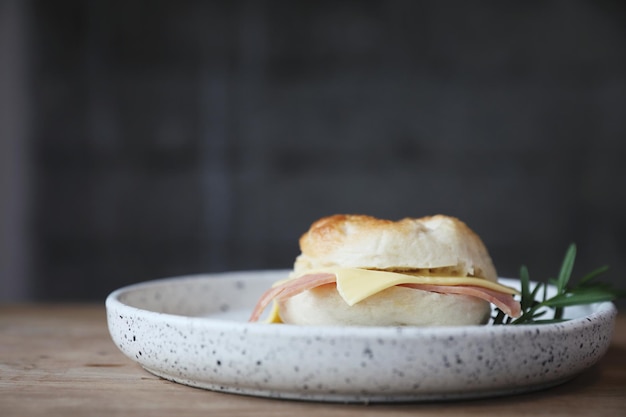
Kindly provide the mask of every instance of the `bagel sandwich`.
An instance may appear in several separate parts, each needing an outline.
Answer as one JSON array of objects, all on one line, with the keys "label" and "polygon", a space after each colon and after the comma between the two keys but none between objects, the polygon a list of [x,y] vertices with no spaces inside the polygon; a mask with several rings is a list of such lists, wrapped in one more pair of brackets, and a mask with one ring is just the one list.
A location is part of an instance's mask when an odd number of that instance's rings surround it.
[{"label": "bagel sandwich", "polygon": [[399,326],[436,326],[479,325],[489,322],[492,303],[512,318],[521,315],[519,302],[515,300],[516,290],[498,283],[496,270],[488,252],[480,237],[464,223],[455,217],[440,215],[418,218],[407,218],[397,221],[379,219],[371,216],[339,214],[322,218],[314,222],[299,240],[301,252],[296,258],[293,269],[286,279],[277,282],[261,296],[250,318],[251,322],[259,321],[262,314],[269,305],[273,306],[266,322],[302,325]]}]

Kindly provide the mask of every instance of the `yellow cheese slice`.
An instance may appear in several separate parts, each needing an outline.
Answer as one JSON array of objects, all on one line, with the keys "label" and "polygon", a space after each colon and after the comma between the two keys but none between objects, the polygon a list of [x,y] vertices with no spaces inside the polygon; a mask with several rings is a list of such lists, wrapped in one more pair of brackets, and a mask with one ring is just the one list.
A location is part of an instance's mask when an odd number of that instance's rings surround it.
[{"label": "yellow cheese slice", "polygon": [[[373,295],[393,286],[405,284],[421,284],[455,286],[469,286],[480,287],[506,294],[517,295],[521,294],[515,289],[495,282],[480,278],[469,277],[410,275],[394,272],[353,268],[326,268],[307,271],[307,274],[324,272],[335,274],[337,280],[336,284],[338,292],[347,304],[351,306]],[[281,323],[278,306],[275,301],[266,323]],[[272,286],[277,286],[291,279],[276,281]]]},{"label": "yellow cheese slice", "polygon": [[279,314],[279,308],[278,303],[274,300],[272,304],[272,307],[270,311],[268,316],[264,322],[268,324],[278,324],[282,323],[282,321]]},{"label": "yellow cheese slice", "polygon": [[337,288],[338,292],[348,305],[352,306],[357,303],[377,293],[394,286],[404,284],[423,284],[453,286],[459,286],[463,285],[480,287],[511,295],[519,293],[515,289],[490,281],[481,278],[463,277],[435,276],[419,276],[385,271],[369,270],[354,268],[339,268],[327,271],[335,274],[337,278]]}]

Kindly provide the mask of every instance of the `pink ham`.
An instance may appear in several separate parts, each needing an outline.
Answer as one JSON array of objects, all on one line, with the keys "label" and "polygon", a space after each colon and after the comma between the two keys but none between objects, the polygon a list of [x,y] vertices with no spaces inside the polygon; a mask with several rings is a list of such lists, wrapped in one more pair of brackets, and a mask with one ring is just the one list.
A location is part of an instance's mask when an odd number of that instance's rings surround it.
[{"label": "pink ham", "polygon": [[[329,273],[312,274],[305,275],[296,279],[290,280],[268,290],[261,296],[250,317],[249,322],[257,322],[262,313],[273,299],[281,300],[289,298],[308,290],[324,285],[336,282],[336,275]],[[505,294],[492,290],[481,287],[460,285],[456,286],[435,285],[427,284],[401,284],[401,286],[426,291],[436,292],[443,294],[458,294],[471,296],[479,298],[489,302],[495,305],[508,315],[515,318],[521,316],[521,311],[520,304],[509,294]]]},{"label": "pink ham", "polygon": [[249,320],[251,322],[256,322],[259,318],[265,309],[273,299],[286,299],[308,290],[327,284],[336,283],[336,275],[328,273],[318,273],[305,275],[296,279],[290,280],[268,290],[262,295],[254,309]]},{"label": "pink ham", "polygon": [[443,294],[456,294],[472,296],[485,300],[499,308],[506,314],[514,318],[521,316],[521,308],[519,303],[509,294],[502,293],[482,287],[461,285],[457,286],[429,285],[430,284],[402,284],[401,286],[427,291],[435,292]]}]

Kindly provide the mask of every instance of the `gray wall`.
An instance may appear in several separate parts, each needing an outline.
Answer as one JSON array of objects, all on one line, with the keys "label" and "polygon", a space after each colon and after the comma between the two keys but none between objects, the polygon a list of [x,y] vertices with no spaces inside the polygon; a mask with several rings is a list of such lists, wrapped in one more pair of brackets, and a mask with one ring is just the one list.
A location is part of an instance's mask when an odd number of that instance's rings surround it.
[{"label": "gray wall", "polygon": [[146,2],[96,1],[30,2],[26,9],[32,109],[28,161],[32,162],[32,270],[23,276],[32,281],[32,299],[103,299],[108,292],[125,284],[172,275],[240,269],[289,268],[298,251],[297,239],[317,217],[338,212],[357,212],[392,218],[443,213],[461,217],[484,238],[501,276],[516,276],[521,263],[527,264],[535,280],[555,275],[567,245],[575,241],[580,248],[576,274],[610,263],[612,280],[625,286],[626,130],[626,21],[623,1],[472,2],[458,1],[342,1]]},{"label": "gray wall", "polygon": [[27,8],[25,3],[18,0],[0,1],[0,301],[23,300],[32,296],[32,273],[33,253],[31,225],[34,212],[32,208],[32,159],[30,129],[29,81]]}]

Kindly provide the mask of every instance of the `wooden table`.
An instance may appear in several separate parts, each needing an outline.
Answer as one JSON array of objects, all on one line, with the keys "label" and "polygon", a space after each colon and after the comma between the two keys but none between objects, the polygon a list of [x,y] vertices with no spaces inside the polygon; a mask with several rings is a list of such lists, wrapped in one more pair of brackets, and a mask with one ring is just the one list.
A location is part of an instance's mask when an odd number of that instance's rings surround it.
[{"label": "wooden table", "polygon": [[487,415],[510,416],[626,416],[626,314],[619,315],[612,344],[606,355],[599,363],[570,382],[549,390],[500,398],[442,403],[374,405],[310,403],[249,397],[206,391],[169,382],[151,375],[123,355],[108,337],[104,305],[18,305],[0,307],[0,416],[90,416],[94,415],[153,416],[221,415],[228,416],[366,416],[370,415],[401,416],[482,416]]}]

